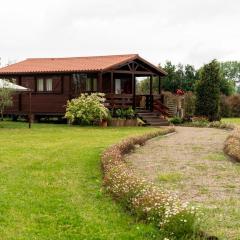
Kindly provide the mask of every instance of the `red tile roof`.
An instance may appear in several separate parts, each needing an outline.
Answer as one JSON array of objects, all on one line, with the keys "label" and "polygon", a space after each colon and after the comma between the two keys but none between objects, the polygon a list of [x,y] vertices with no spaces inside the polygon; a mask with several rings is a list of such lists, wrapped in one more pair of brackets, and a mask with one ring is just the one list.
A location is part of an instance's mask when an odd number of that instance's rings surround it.
[{"label": "red tile roof", "polygon": [[[70,72],[79,71],[77,72],[90,71],[101,71],[135,59],[140,57],[136,54],[130,54],[128,55],[120,55],[98,56],[82,57],[60,58],[30,58],[20,62],[1,68],[0,69],[0,74],[5,75],[3,74],[35,73]],[[152,67],[157,68],[149,63]],[[161,71],[161,69],[160,72],[165,73]]]}]

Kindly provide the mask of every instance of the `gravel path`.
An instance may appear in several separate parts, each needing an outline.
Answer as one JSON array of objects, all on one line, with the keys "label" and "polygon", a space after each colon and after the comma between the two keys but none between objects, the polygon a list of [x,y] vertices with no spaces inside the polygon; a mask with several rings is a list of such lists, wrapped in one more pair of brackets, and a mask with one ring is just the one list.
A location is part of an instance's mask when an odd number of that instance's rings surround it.
[{"label": "gravel path", "polygon": [[240,196],[240,182],[240,176],[239,172],[240,168],[235,165],[222,151],[224,142],[230,131],[211,128],[202,128],[176,127],[177,133],[168,136],[156,138],[150,141],[144,146],[136,150],[131,154],[127,158],[140,173],[150,180],[160,185],[178,192],[181,198],[188,201],[194,200],[200,202],[209,197],[223,198],[231,196]]},{"label": "gravel path", "polygon": [[145,146],[136,148],[134,152],[127,156],[127,160],[138,172],[163,189],[167,189],[177,193],[182,200],[190,202],[194,205],[200,207],[203,213],[203,229],[207,232],[217,236],[224,240],[240,240],[240,164],[232,161],[223,152],[223,145],[225,140],[229,133],[228,131],[218,129],[177,127],[176,129],[177,133],[168,136],[155,138],[147,142]]}]

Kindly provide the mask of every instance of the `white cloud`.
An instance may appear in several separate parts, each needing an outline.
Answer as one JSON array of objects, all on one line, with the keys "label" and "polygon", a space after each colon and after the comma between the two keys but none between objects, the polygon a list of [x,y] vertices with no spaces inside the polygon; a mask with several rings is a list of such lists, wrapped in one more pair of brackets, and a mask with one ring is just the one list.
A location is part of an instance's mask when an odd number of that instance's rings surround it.
[{"label": "white cloud", "polygon": [[27,57],[52,57],[129,53],[138,53],[154,63],[170,60],[176,63],[180,62],[194,64],[198,66],[209,61],[214,58],[221,60],[240,60],[240,33],[239,29],[240,15],[240,0],[170,0],[90,0],[86,1],[72,0],[43,0],[39,1],[25,0],[9,0],[1,2],[0,15],[0,56],[5,62],[9,59],[21,60]]}]

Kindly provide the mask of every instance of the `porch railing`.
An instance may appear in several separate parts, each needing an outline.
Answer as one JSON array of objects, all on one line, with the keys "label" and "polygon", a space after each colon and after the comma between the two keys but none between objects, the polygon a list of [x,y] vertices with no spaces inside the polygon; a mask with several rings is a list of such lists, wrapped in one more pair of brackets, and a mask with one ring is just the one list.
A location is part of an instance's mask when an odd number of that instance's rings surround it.
[{"label": "porch railing", "polygon": [[106,104],[105,102],[106,107],[111,108],[128,108],[133,106],[133,95],[131,94],[106,94]]}]

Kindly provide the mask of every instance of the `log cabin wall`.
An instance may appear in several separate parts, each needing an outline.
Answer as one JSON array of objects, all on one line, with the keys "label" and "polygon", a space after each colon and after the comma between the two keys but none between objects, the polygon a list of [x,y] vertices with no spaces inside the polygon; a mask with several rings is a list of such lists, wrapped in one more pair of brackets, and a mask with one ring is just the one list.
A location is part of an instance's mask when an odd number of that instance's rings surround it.
[{"label": "log cabin wall", "polygon": [[[35,115],[64,115],[66,107],[67,100],[71,98],[71,75],[37,75],[35,76],[21,76],[13,77],[16,79],[16,83],[24,87],[26,87],[32,90],[32,113]],[[13,114],[26,115],[29,110],[29,98],[28,94],[24,93],[17,93],[13,95],[13,106],[5,110],[6,114]],[[53,87],[52,91],[46,92],[47,91],[37,92],[37,78],[52,78],[52,87]]]}]

